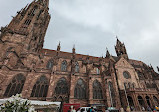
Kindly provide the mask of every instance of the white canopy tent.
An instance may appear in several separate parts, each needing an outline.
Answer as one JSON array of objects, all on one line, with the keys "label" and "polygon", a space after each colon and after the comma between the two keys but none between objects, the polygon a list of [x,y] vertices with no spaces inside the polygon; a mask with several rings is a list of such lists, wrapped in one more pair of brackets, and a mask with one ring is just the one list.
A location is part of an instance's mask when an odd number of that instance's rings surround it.
[{"label": "white canopy tent", "polygon": [[[40,109],[47,108],[57,110],[59,110],[61,103],[62,102],[55,102],[43,101],[33,100],[23,99],[21,98],[22,101],[28,100],[32,106],[33,105],[35,108],[36,109]],[[11,97],[10,98],[0,99],[0,105],[1,105],[7,102],[8,101],[12,101],[15,99]]]}]

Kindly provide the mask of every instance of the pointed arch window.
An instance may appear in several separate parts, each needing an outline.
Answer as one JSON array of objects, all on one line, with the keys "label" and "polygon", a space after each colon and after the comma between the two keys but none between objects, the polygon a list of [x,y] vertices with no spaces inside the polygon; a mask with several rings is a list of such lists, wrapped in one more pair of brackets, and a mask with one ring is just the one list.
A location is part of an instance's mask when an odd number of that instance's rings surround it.
[{"label": "pointed arch window", "polygon": [[131,88],[131,83],[129,81],[128,86],[128,88]]},{"label": "pointed arch window", "polygon": [[30,18],[29,20],[28,18],[24,23],[25,25],[29,25],[31,22]]},{"label": "pointed arch window", "polygon": [[68,84],[65,78],[61,78],[57,83],[55,90],[55,94],[60,95],[64,95],[68,94]]},{"label": "pointed arch window", "polygon": [[100,74],[100,72],[99,68],[96,68],[96,73],[99,74]]},{"label": "pointed arch window", "polygon": [[14,51],[14,47],[9,47],[6,51],[5,57],[6,55],[6,58],[9,54],[9,53]]},{"label": "pointed arch window", "polygon": [[103,99],[102,88],[101,83],[100,85],[100,81],[99,83],[96,79],[93,83],[93,99]]},{"label": "pointed arch window", "polygon": [[4,94],[5,97],[11,97],[13,95],[20,94],[21,93],[26,79],[24,75],[23,74],[19,74],[15,76],[7,87],[7,88]]},{"label": "pointed arch window", "polygon": [[35,15],[36,11],[38,8],[38,7],[39,6],[35,5],[28,15],[33,16]]},{"label": "pointed arch window", "polygon": [[[115,93],[112,82],[109,81],[108,84],[109,88],[109,92],[111,99],[111,105],[112,107],[116,107],[116,102]],[[124,83],[124,87],[126,84],[127,83]]]},{"label": "pointed arch window", "polygon": [[31,97],[46,97],[47,95],[49,85],[49,81],[48,80],[45,76],[41,76],[36,82],[34,86],[33,87],[31,95]]},{"label": "pointed arch window", "polygon": [[54,60],[50,59],[47,64],[46,68],[48,69],[52,69],[53,65],[53,61]]},{"label": "pointed arch window", "polygon": [[79,99],[86,99],[86,92],[87,90],[85,82],[81,79],[80,78],[77,82],[77,83],[75,87],[74,94],[74,98]]},{"label": "pointed arch window", "polygon": [[79,71],[79,65],[77,61],[75,64],[75,72],[78,73]]},{"label": "pointed arch window", "polygon": [[127,84],[128,83],[124,82],[124,89],[127,89]]},{"label": "pointed arch window", "polygon": [[61,67],[61,71],[67,71],[67,61],[65,59],[63,62],[62,60]]},{"label": "pointed arch window", "polygon": [[135,88],[135,83],[132,83],[132,88]]}]

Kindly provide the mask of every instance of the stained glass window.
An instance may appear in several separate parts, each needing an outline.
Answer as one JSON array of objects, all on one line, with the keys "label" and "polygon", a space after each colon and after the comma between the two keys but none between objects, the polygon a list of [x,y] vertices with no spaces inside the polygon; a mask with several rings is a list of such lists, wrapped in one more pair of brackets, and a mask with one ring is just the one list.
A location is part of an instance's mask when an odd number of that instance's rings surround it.
[{"label": "stained glass window", "polygon": [[67,71],[67,61],[65,59],[61,64],[61,71]]},{"label": "stained glass window", "polygon": [[93,99],[103,99],[102,91],[102,87],[100,83],[96,80],[93,82]]},{"label": "stained glass window", "polygon": [[41,76],[36,82],[32,90],[31,97],[46,97],[47,95],[49,85],[49,81],[48,80],[45,76]]},{"label": "stained glass window", "polygon": [[51,60],[53,59],[49,60],[46,67],[48,68],[46,69],[52,69],[53,65],[53,60]]},{"label": "stained glass window", "polygon": [[85,83],[82,79],[79,79],[77,82],[74,92],[74,97],[77,99],[86,99],[86,91],[87,91]]},{"label": "stained glass window", "polygon": [[130,74],[128,73],[130,72],[124,71],[123,74],[123,76],[127,79],[131,78]]},{"label": "stained glass window", "polygon": [[19,74],[15,76],[7,87],[7,88],[4,95],[6,97],[11,97],[13,95],[20,94],[21,93],[26,79],[23,74]]},{"label": "stained glass window", "polygon": [[110,89],[109,90],[111,91],[109,91],[111,95],[112,102],[112,106],[115,107],[116,107],[116,102],[115,93],[112,82],[109,81],[108,85]]},{"label": "stained glass window", "polygon": [[67,82],[65,78],[61,78],[57,83],[55,90],[55,94],[62,95],[68,94],[68,86]]},{"label": "stained glass window", "polygon": [[79,65],[77,61],[75,64],[75,72],[77,72],[78,74],[79,70]]}]

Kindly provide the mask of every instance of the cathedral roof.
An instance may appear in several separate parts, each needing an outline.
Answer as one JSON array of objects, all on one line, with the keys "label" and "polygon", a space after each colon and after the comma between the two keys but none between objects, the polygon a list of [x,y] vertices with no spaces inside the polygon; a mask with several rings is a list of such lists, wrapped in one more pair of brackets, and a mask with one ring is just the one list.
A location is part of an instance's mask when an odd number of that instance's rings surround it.
[{"label": "cathedral roof", "polygon": [[[88,59],[94,62],[98,62],[100,58],[100,57],[91,56],[87,55],[80,54],[76,54],[76,59],[81,60],[86,60],[88,56],[90,58]],[[59,57],[66,58],[66,59],[70,59],[72,57],[72,53],[69,52],[59,51]],[[42,52],[45,56],[46,55],[55,56],[57,52],[56,50],[43,49]]]}]

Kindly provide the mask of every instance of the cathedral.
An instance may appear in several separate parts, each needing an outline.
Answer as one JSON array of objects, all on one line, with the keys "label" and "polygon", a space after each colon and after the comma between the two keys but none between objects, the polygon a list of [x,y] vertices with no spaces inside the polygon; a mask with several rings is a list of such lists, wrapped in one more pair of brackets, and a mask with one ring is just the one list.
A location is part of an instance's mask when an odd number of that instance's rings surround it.
[{"label": "cathedral", "polygon": [[[65,52],[61,51],[60,42],[57,46],[57,50],[43,49],[44,39],[51,17],[49,13],[49,0],[35,0],[29,4],[25,7],[18,11],[16,15],[7,26],[1,27],[0,34],[0,98],[6,98],[16,94],[21,93],[24,99],[25,98],[36,100],[49,101],[59,101],[63,103],[75,104],[79,104],[82,106],[113,107],[118,109],[121,107],[125,108],[128,106],[133,107],[137,110],[141,110],[144,106],[145,110],[148,107],[154,108],[157,105],[159,105],[159,73],[157,73],[151,65],[147,65],[143,62],[129,58],[126,50],[126,46],[117,38],[116,44],[115,48],[117,56],[111,56],[108,50],[106,52],[105,57],[97,57],[86,55],[76,53],[75,47],[72,48],[72,52]],[[157,67],[158,71],[159,72],[159,67]]]}]

